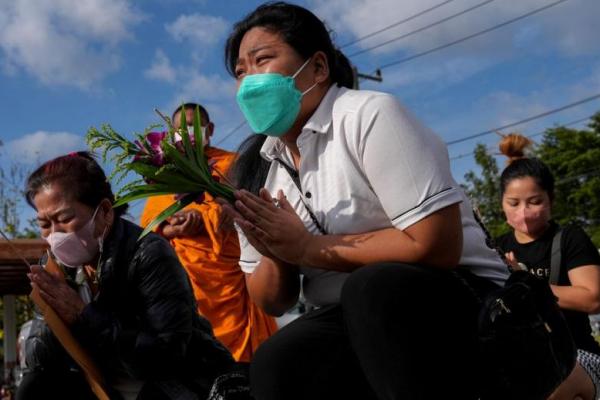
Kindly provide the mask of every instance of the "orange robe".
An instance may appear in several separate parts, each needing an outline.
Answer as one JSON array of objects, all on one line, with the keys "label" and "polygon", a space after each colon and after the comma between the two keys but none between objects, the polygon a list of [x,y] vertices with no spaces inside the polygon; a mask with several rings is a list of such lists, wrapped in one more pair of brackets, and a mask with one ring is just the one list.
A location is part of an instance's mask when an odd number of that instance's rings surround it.
[{"label": "orange robe", "polygon": [[[245,276],[238,264],[240,253],[236,231],[218,230],[221,212],[221,207],[207,193],[203,204],[192,203],[185,208],[198,210],[202,216],[205,228],[198,236],[171,239],[171,244],[174,248],[191,281],[200,314],[210,321],[216,337],[229,349],[236,360],[248,362],[260,344],[277,330],[276,320],[267,315],[252,302],[246,289]],[[154,196],[148,199],[141,217],[141,225],[146,226],[155,217],[175,201],[173,195]],[[235,154],[216,148],[206,147],[206,154],[210,163],[221,173],[225,174],[234,160]]]}]

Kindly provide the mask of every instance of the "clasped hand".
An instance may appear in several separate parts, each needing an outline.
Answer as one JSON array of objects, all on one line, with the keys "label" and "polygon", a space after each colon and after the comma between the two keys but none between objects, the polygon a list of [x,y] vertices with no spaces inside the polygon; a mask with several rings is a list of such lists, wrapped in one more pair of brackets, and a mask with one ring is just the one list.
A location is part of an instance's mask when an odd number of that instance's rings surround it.
[{"label": "clasped hand", "polygon": [[46,272],[42,266],[38,265],[32,265],[28,276],[31,282],[32,287],[37,288],[42,298],[57,314],[64,322],[70,325],[75,321],[85,306],[84,303],[76,291],[69,286],[65,281]]},{"label": "clasped hand", "polygon": [[204,230],[204,222],[200,212],[194,209],[189,209],[180,211],[167,219],[163,224],[162,233],[167,239],[172,239],[176,237],[189,237],[198,235]]},{"label": "clasped hand", "polygon": [[304,224],[286,198],[281,190],[278,192],[277,199],[273,198],[267,190],[262,188],[257,196],[245,190],[236,191],[235,208],[228,204],[223,204],[224,211],[230,215],[243,232],[251,245],[264,256],[286,262],[295,265],[302,265],[304,257],[314,237],[306,228]]}]

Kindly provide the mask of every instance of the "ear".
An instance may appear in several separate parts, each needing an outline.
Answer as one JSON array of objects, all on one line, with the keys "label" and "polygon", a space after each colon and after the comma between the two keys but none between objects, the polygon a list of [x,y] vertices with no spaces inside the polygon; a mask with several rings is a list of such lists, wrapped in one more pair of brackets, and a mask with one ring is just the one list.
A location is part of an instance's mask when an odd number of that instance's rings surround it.
[{"label": "ear", "polygon": [[325,53],[321,51],[319,51],[314,54],[313,59],[313,70],[316,83],[322,83],[328,80],[330,76],[330,70],[327,57]]},{"label": "ear", "polygon": [[211,138],[214,132],[214,124],[211,122],[209,122],[206,126],[206,133],[208,138]]},{"label": "ear", "polygon": [[102,235],[105,230],[108,231],[112,225],[114,220],[114,209],[110,200],[106,198],[101,201],[99,205],[99,209],[98,214],[100,214],[100,219],[97,220],[96,229],[96,236]]}]

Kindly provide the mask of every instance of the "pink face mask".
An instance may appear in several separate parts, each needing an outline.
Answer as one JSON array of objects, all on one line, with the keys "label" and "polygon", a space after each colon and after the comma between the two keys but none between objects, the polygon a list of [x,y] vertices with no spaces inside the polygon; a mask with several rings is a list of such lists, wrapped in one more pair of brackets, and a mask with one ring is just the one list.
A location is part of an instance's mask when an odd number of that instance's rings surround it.
[{"label": "pink face mask", "polygon": [[76,231],[67,233],[63,232],[52,232],[44,239],[49,243],[52,252],[59,262],[68,267],[75,268],[81,266],[90,261],[97,255],[102,245],[102,235],[98,238],[94,237],[94,233],[95,227],[94,220],[99,208],[98,207],[89,221],[83,227]]},{"label": "pink face mask", "polygon": [[550,207],[542,207],[534,209],[524,207],[517,210],[506,211],[507,223],[517,231],[530,235],[539,233],[545,228],[550,218]]}]

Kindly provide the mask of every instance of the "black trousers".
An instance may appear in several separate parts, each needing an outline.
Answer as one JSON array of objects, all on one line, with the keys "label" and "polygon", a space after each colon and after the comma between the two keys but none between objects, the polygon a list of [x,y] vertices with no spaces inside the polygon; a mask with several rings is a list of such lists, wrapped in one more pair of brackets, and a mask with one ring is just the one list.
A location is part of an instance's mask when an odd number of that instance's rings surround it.
[{"label": "black trousers", "polygon": [[93,393],[90,388],[84,377],[80,372],[59,370],[57,371],[37,370],[25,373],[16,393],[16,400],[56,399],[67,400],[96,400],[97,398]]},{"label": "black trousers", "polygon": [[[369,400],[455,399],[468,400],[478,398],[476,326],[479,304],[471,289],[453,272],[424,267],[394,263],[383,263],[363,267],[351,274],[343,287],[340,304],[321,308],[305,315],[286,326],[261,345],[252,361],[250,375],[252,393],[256,400],[345,399]],[[468,273],[460,273],[480,294],[495,288],[494,284]]]}]

